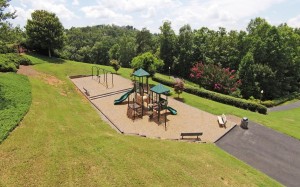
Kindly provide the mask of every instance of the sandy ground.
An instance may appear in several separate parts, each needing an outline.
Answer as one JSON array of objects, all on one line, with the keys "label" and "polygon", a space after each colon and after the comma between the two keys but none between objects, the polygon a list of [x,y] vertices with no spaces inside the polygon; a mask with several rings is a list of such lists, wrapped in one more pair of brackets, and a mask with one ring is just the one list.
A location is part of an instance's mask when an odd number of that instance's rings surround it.
[{"label": "sandy ground", "polygon": [[[104,84],[100,83],[96,77],[85,77],[73,79],[72,80],[77,87],[84,93],[85,93],[84,87],[90,93],[89,100],[99,108],[120,130],[126,134],[137,134],[151,138],[172,139],[181,139],[180,133],[185,132],[202,132],[201,141],[206,142],[214,142],[222,136],[236,124],[241,120],[233,116],[228,116],[228,121],[225,128],[220,127],[217,121],[217,116],[211,114],[200,110],[185,104],[172,98],[168,97],[168,105],[177,110],[178,115],[172,115],[167,111],[167,121],[165,126],[164,114],[161,118],[159,122],[157,117],[149,121],[149,117],[146,113],[142,118],[137,118],[133,120],[127,117],[127,100],[119,105],[114,105],[114,100],[120,98],[123,93],[116,93],[117,91],[125,89],[132,88],[133,86],[132,82],[117,75],[114,75],[112,84],[110,76],[108,79],[108,89]],[[134,98],[134,93],[130,95],[130,100]],[[104,82],[102,78],[100,82]],[[196,140],[192,136],[191,139]]]}]

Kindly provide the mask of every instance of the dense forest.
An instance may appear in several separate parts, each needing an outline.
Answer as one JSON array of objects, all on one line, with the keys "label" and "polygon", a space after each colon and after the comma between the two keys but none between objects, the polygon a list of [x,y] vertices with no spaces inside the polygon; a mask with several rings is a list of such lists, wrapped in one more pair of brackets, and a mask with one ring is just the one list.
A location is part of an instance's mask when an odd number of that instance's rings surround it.
[{"label": "dense forest", "polygon": [[[181,27],[178,34],[172,29],[171,22],[164,22],[160,29],[161,33],[153,34],[145,28],[139,31],[131,26],[120,27],[115,25],[101,25],[89,27],[65,29],[65,34],[66,38],[64,48],[56,53],[62,58],[91,63],[109,65],[110,59],[115,59],[119,61],[122,67],[131,67],[131,63],[133,58],[144,53],[149,52],[163,61],[164,65],[158,69],[158,72],[168,73],[169,69],[172,74],[194,81],[211,90],[232,94],[236,96],[247,98],[251,97],[260,98],[263,90],[263,99],[273,99],[288,95],[294,92],[300,92],[300,30],[292,28],[285,24],[277,26],[270,25],[265,19],[257,18],[250,21],[245,31],[226,31],[226,29],[221,27],[217,30],[212,30],[205,27],[193,30],[188,24]],[[230,71],[229,78],[234,76],[235,80],[231,85],[232,88],[237,85],[235,81],[239,81],[238,88],[225,91],[225,89],[219,89],[227,83],[223,76],[214,76],[215,73],[222,74],[226,69]],[[200,81],[191,75],[191,70],[198,63],[211,68],[204,68],[197,70],[202,74],[197,78],[202,80]],[[209,86],[218,83],[219,86]],[[215,71],[212,69],[221,69]]]},{"label": "dense forest", "polygon": [[172,28],[172,22],[166,21],[160,27],[160,32],[154,34],[145,28],[138,30],[131,26],[102,25],[83,27],[73,27],[65,30],[56,15],[42,10],[37,10],[32,15],[32,20],[28,20],[24,30],[18,27],[14,27],[3,21],[0,28],[0,53],[12,52],[11,46],[23,46],[30,50],[34,50],[49,55],[53,54],[61,58],[95,64],[109,65],[112,60],[123,67],[143,67],[153,73],[158,72],[175,75],[194,82],[207,89],[245,99],[252,98],[267,100],[277,99],[291,94],[300,92],[300,28],[290,28],[286,23],[276,26],[269,24],[264,18],[256,18],[250,21],[245,31],[227,30],[221,27],[216,31],[205,27],[193,30],[188,24],[181,27],[177,34]]}]

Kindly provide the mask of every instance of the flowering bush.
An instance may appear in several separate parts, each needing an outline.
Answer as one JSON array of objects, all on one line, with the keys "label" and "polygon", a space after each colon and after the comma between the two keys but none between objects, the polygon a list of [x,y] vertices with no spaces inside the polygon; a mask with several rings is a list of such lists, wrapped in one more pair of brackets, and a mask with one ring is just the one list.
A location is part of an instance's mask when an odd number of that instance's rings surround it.
[{"label": "flowering bush", "polygon": [[241,80],[238,79],[235,73],[235,70],[231,70],[228,68],[223,68],[217,65],[211,64],[203,64],[201,61],[200,63],[196,63],[191,69],[190,77],[193,79],[200,85],[207,89],[226,94],[229,94],[237,90],[237,89],[241,84]]}]

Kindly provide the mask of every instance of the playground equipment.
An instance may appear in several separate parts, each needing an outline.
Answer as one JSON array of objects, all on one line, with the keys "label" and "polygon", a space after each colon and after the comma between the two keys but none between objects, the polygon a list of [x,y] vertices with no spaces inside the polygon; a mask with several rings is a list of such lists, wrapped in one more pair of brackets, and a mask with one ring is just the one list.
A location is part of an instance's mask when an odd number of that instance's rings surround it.
[{"label": "playground equipment", "polygon": [[[111,84],[112,88],[114,86],[113,79],[113,74],[112,72],[96,66],[92,66],[92,79],[93,79],[95,75],[98,80],[98,84],[99,83],[103,85],[107,88],[109,88],[108,79],[108,74],[111,74]],[[101,82],[101,75],[103,78],[103,82]],[[102,71],[102,74],[100,74],[100,71]]]},{"label": "playground equipment", "polygon": [[[156,114],[159,123],[162,111],[166,111],[164,112],[165,122],[166,127],[167,115],[168,110],[172,115],[176,115],[177,111],[173,108],[168,105],[168,99],[167,94],[171,91],[165,87],[161,83],[149,89],[148,79],[150,75],[149,73],[142,69],[139,69],[133,73],[134,79],[134,87],[129,91],[124,94],[118,99],[114,100],[114,105],[119,104],[128,99],[127,106],[128,104],[127,111],[127,116],[133,120],[137,117],[143,118],[145,111],[148,111],[149,119],[153,119]],[[146,80],[146,84],[144,84],[144,80]],[[164,94],[165,98],[162,97]]]},{"label": "playground equipment", "polygon": [[114,105],[120,104],[128,98],[130,94],[132,94],[134,92],[134,88],[124,94],[118,99],[117,99],[114,101]]},{"label": "playground equipment", "polygon": [[177,110],[176,110],[173,108],[169,106],[168,105],[167,110],[169,110],[172,115],[177,115]]}]

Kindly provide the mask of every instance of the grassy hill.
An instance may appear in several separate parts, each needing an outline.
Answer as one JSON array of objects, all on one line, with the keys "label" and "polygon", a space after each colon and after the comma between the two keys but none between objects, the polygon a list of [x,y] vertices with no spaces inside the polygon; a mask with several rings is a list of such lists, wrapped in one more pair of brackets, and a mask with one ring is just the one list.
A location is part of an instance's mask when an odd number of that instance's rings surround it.
[{"label": "grassy hill", "polygon": [[[81,93],[77,91],[75,87],[68,77],[69,75],[90,74],[92,65],[68,61],[64,62],[52,60],[48,63],[48,58],[29,57],[35,64],[34,68],[42,74],[29,78],[32,89],[32,104],[30,109],[21,124],[0,146],[0,186],[123,186],[242,186],[281,186],[277,182],[265,175],[233,157],[212,144],[200,144],[160,140],[129,136],[119,134],[103,121],[95,110]],[[121,69],[120,73],[128,78],[130,69]],[[185,101],[191,104],[194,98]],[[203,100],[195,100],[197,105]],[[224,109],[229,112],[229,108]]]}]

